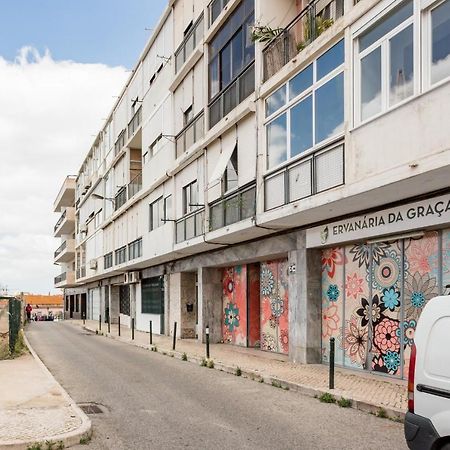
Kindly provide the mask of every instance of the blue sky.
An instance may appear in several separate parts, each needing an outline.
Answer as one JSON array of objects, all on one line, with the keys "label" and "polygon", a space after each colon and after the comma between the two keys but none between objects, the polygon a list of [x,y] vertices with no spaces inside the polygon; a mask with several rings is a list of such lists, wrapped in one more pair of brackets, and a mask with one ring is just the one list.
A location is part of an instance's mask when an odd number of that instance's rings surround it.
[{"label": "blue sky", "polygon": [[42,54],[47,47],[55,60],[71,60],[84,63],[102,63],[112,66],[122,65],[128,68],[132,68],[151,33],[144,28],[154,28],[169,0],[0,0],[0,56],[10,61],[14,59],[21,47],[32,46]]}]

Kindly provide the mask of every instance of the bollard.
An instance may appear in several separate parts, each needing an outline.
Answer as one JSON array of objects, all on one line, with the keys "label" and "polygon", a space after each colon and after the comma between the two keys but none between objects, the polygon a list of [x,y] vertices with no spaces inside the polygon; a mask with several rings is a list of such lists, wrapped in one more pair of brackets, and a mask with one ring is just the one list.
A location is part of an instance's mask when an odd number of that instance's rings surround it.
[{"label": "bollard", "polygon": [[335,338],[331,336],[330,341],[330,355],[329,360],[330,358],[329,365],[329,389],[334,389],[334,374],[335,354]]},{"label": "bollard", "polygon": [[134,334],[135,320],[133,317],[131,320],[131,327],[132,335],[132,339],[133,341],[135,337]]},{"label": "bollard", "polygon": [[110,334],[110,330],[111,322],[110,317],[108,314],[108,334]]},{"label": "bollard", "polygon": [[83,315],[83,325],[85,325],[86,316],[86,312],[83,312],[82,317]]},{"label": "bollard", "polygon": [[101,321],[102,317],[100,313],[99,318],[99,331],[101,331]]},{"label": "bollard", "polygon": [[149,333],[150,345],[152,345],[152,320],[150,320],[149,323]]},{"label": "bollard", "polygon": [[205,330],[206,338],[206,358],[209,359],[210,357],[209,339],[209,325],[207,325]]},{"label": "bollard", "polygon": [[120,314],[118,317],[118,334],[119,338],[121,336],[121,332],[120,319]]},{"label": "bollard", "polygon": [[176,338],[177,326],[177,322],[174,322],[173,340],[173,350],[175,350],[176,344]]}]

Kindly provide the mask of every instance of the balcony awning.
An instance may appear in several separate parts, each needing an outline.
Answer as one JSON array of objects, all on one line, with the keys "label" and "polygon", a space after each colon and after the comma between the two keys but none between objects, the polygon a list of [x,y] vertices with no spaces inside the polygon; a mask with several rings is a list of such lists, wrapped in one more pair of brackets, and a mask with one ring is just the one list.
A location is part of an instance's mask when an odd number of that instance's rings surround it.
[{"label": "balcony awning", "polygon": [[228,163],[237,144],[236,137],[231,141],[227,142],[225,146],[222,146],[222,150],[217,163],[209,179],[209,186],[211,187],[216,184],[222,177]]}]

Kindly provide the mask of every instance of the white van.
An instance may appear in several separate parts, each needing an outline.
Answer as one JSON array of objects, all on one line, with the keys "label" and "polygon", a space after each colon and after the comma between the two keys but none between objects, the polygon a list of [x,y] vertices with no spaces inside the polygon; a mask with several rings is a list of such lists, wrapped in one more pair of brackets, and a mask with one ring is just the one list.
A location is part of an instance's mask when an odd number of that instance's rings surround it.
[{"label": "white van", "polygon": [[450,450],[450,295],[433,298],[427,303],[419,319],[416,330],[411,354],[408,385],[408,411],[406,415],[404,428],[407,444],[410,449],[425,450]]}]

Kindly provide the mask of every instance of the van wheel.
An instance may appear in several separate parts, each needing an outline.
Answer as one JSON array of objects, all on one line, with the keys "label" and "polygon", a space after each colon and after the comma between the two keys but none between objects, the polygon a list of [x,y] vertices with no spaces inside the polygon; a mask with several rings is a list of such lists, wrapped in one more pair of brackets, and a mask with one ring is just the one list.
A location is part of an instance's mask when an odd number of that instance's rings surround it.
[{"label": "van wheel", "polygon": [[443,442],[438,448],[440,450],[450,450],[450,443],[448,440],[447,442]]}]

